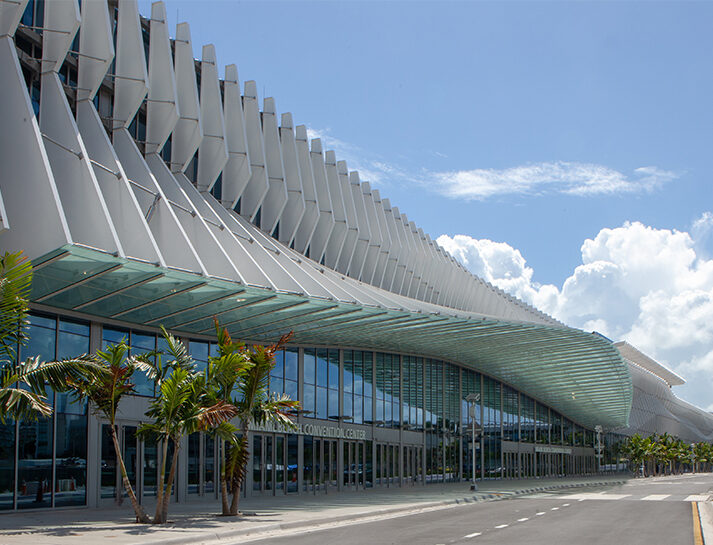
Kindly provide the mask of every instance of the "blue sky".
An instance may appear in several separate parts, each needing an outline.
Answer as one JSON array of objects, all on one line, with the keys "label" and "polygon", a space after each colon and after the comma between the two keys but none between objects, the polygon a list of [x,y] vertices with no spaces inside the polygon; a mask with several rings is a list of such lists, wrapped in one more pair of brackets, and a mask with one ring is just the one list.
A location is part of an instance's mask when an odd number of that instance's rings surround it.
[{"label": "blue sky", "polygon": [[[236,62],[241,81],[256,80],[261,97],[274,95],[279,112],[292,111],[296,124],[306,124],[313,132],[434,238],[447,234],[444,244],[477,273],[574,326],[599,330],[617,340],[625,338],[689,378],[698,376],[710,392],[713,369],[713,330],[704,324],[713,316],[712,236],[713,168],[713,2],[293,2],[167,1],[170,29],[180,20],[190,22],[196,58],[203,43],[215,43],[220,66]],[[707,408],[713,401],[700,385],[686,390],[693,401]],[[670,321],[677,311],[683,317],[703,314],[702,322]],[[701,327],[695,342],[677,334]],[[149,2],[139,2],[142,14],[149,14]],[[656,268],[657,256],[667,256]]]}]

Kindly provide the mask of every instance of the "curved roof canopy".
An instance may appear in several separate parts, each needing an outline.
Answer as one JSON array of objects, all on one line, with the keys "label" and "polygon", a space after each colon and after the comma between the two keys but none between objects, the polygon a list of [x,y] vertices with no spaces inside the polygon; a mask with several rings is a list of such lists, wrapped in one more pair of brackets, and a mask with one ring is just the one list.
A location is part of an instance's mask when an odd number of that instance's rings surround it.
[{"label": "curved roof canopy", "polygon": [[[348,346],[415,354],[457,362],[500,379],[556,409],[580,424],[589,427],[600,425],[609,429],[627,425],[633,387],[626,366],[614,345],[597,335],[566,327],[510,321],[453,311],[444,307],[414,310],[332,300],[247,286],[237,283],[164,268],[115,256],[85,247],[69,245],[34,261],[33,302],[39,304],[142,325],[159,326],[189,334],[213,335],[213,315],[237,338],[261,342],[272,341],[288,331],[294,331],[294,343]],[[345,277],[356,288],[368,291],[379,290]]]}]

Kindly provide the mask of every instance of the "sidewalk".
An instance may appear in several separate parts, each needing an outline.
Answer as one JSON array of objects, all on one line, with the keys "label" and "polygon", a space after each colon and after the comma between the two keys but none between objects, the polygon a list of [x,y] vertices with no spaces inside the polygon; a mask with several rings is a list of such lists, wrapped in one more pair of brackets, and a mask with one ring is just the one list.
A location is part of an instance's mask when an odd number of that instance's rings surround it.
[{"label": "sidewalk", "polygon": [[9,513],[0,515],[0,545],[28,544],[41,545],[93,545],[106,539],[117,545],[142,544],[157,544],[168,545],[235,542],[255,539],[256,535],[284,530],[295,530],[324,525],[347,524],[361,520],[401,515],[426,509],[446,508],[459,503],[496,500],[543,490],[591,486],[616,486],[628,481],[627,475],[553,479],[532,479],[481,482],[477,492],[470,491],[468,483],[440,484],[314,495],[272,496],[252,497],[241,501],[242,517],[216,517],[220,509],[218,501],[199,501],[169,506],[169,524],[156,526],[134,524],[128,499],[121,508],[101,509],[79,509]]}]

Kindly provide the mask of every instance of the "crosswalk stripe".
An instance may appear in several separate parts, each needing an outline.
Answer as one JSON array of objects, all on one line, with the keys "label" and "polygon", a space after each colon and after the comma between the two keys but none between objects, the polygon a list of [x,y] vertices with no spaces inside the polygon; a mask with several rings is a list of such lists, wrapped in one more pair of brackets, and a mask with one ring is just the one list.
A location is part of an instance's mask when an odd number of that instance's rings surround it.
[{"label": "crosswalk stripe", "polygon": [[704,495],[698,494],[699,495],[693,494],[695,495],[690,495],[686,497],[684,501],[692,501],[698,502],[707,501],[709,496],[708,495]]},{"label": "crosswalk stripe", "polygon": [[654,494],[641,498],[642,501],[661,501],[671,496],[670,494]]}]

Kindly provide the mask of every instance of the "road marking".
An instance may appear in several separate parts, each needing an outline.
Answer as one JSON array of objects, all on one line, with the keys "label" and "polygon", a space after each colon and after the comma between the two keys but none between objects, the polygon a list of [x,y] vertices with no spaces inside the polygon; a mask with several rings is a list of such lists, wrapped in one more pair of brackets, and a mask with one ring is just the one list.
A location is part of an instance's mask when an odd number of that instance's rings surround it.
[{"label": "road marking", "polygon": [[476,532],[469,534],[463,537],[468,539],[482,535],[482,533],[480,532]]},{"label": "road marking", "polygon": [[693,527],[694,541],[694,545],[703,545],[704,543],[698,506],[697,502],[691,502],[693,519]]},{"label": "road marking", "polygon": [[708,499],[708,495],[704,495],[698,494],[699,495],[693,494],[695,495],[690,495],[686,497],[684,501],[691,501],[702,502],[707,500]]},{"label": "road marking", "polygon": [[559,510],[559,509],[558,507],[554,507],[550,509],[553,511]]},{"label": "road marking", "polygon": [[562,504],[563,507],[566,507],[571,505],[568,503]]},{"label": "road marking", "polygon": [[500,529],[510,526],[507,524],[503,524],[495,526],[496,529]]},{"label": "road marking", "polygon": [[529,520],[529,517],[524,517],[526,518],[521,518],[516,521],[520,522],[523,522]]},{"label": "road marking", "polygon": [[540,516],[546,514],[545,512],[539,512],[535,514],[537,515],[535,516]]},{"label": "road marking", "polygon": [[670,497],[670,494],[654,494],[641,498],[642,501],[661,501],[665,499],[666,498]]}]

